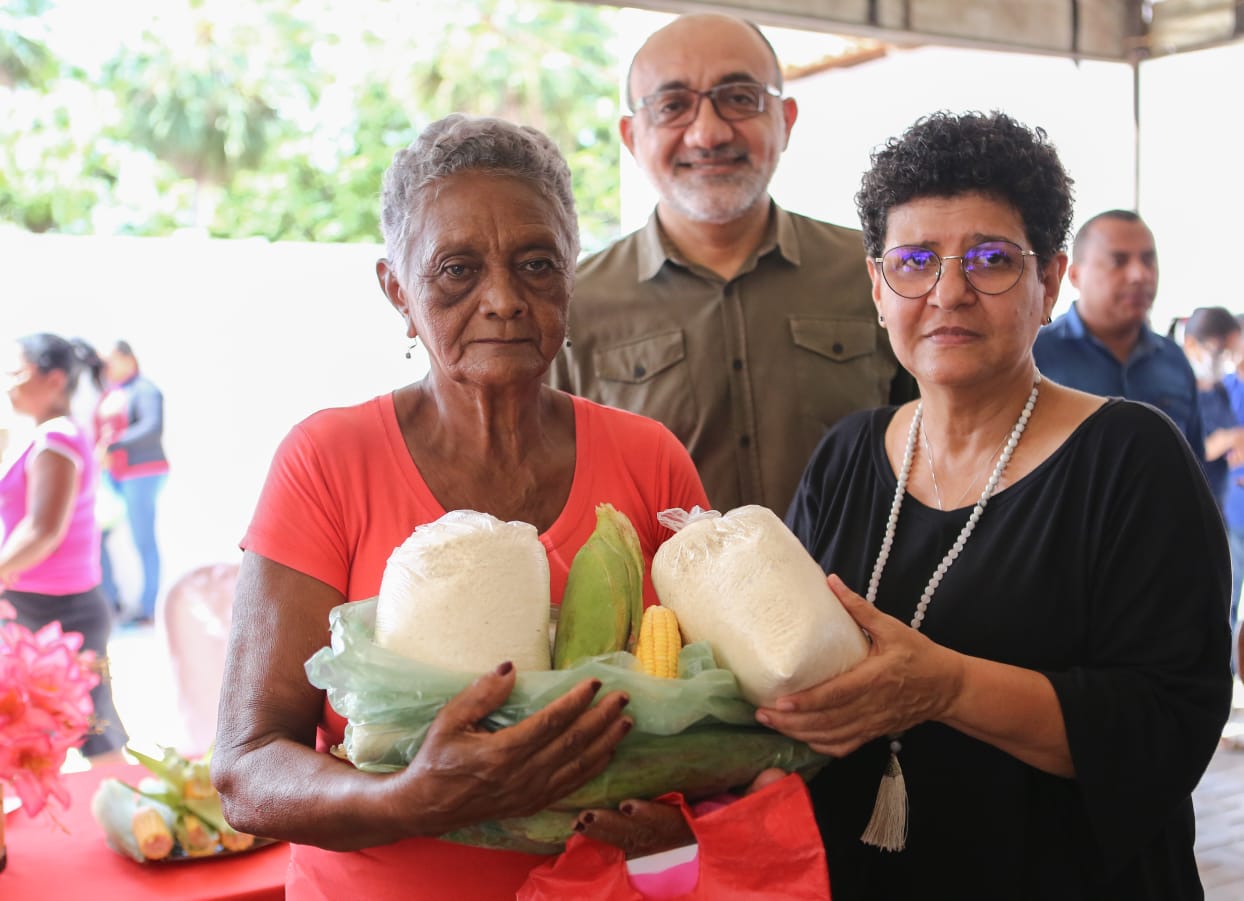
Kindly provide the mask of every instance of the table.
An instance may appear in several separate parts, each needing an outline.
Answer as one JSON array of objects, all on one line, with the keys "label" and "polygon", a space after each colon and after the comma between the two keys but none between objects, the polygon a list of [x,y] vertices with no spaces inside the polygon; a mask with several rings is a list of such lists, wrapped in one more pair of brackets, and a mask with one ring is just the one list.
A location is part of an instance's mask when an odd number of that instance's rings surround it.
[{"label": "table", "polygon": [[49,807],[69,833],[62,831],[43,813],[34,820],[19,809],[6,818],[7,869],[0,873],[0,897],[7,901],[45,901],[50,898],[89,901],[118,901],[224,899],[235,901],[266,901],[284,898],[284,882],[289,856],[288,844],[280,843],[236,856],[161,863],[140,864],[108,848],[103,832],[90,813],[90,803],[98,783],[111,776],[135,786],[148,773],[142,766],[116,762],[93,766],[91,770],[64,776],[72,799],[70,809],[62,812],[54,801]]}]

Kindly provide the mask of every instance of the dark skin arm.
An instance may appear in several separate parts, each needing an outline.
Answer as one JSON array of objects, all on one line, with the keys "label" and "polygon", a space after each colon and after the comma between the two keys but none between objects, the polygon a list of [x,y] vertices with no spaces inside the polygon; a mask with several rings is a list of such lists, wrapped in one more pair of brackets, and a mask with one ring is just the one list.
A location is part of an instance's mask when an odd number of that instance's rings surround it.
[{"label": "dark skin arm", "polygon": [[602,772],[632,722],[621,714],[628,698],[615,691],[595,700],[600,685],[585,679],[560,699],[515,726],[489,733],[475,724],[506,700],[517,674],[504,666],[483,676],[449,702],[436,718],[412,765],[393,774],[368,774],[313,748],[325,694],[308,683],[303,663],[328,640],[328,612],[345,600],[333,587],[250,552],[244,556],[237,589],[212,770],[228,821],[240,831],[338,850],[354,850],[416,836],[434,836],[479,821],[534,814]]}]

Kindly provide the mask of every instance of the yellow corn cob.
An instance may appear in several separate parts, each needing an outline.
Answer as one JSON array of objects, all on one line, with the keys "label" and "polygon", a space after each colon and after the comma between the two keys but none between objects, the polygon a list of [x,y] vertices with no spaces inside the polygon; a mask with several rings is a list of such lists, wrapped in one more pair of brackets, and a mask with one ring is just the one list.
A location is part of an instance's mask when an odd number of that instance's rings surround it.
[{"label": "yellow corn cob", "polygon": [[635,653],[643,673],[663,678],[677,678],[679,651],[682,645],[677,617],[671,609],[660,605],[654,605],[647,608],[643,614],[637,646]]},{"label": "yellow corn cob", "polygon": [[218,842],[218,836],[208,828],[206,824],[195,815],[187,813],[178,820],[175,829],[177,839],[186,855],[190,857],[204,856],[216,853]]},{"label": "yellow corn cob", "polygon": [[135,809],[131,819],[131,829],[138,847],[144,858],[152,860],[159,860],[168,856],[174,848],[173,835],[164,819],[154,808],[147,806],[140,806]]}]

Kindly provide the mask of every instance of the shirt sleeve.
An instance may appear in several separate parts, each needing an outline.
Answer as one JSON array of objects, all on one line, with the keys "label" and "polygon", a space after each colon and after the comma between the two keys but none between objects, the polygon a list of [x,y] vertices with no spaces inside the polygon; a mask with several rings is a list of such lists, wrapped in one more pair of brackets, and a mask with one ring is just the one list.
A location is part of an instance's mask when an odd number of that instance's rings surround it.
[{"label": "shirt sleeve", "polygon": [[669,492],[667,509],[678,507],[689,510],[694,506],[699,506],[703,509],[709,509],[710,503],[701,479],[689,453],[673,434],[665,430],[665,444],[667,459],[665,482]]},{"label": "shirt sleeve", "polygon": [[51,451],[70,460],[78,471],[82,470],[84,463],[82,452],[82,439],[73,436],[59,429],[40,430],[36,435],[32,443],[32,452],[29,454],[27,468],[33,466],[35,460],[42,451]]},{"label": "shirt sleeve", "polygon": [[324,582],[345,595],[347,591],[349,572],[349,555],[342,529],[341,504],[331,491],[321,454],[303,424],[290,431],[277,449],[251,522],[241,547]]},{"label": "shirt sleeve", "polygon": [[1230,589],[1230,566],[1222,520],[1191,452],[1168,420],[1136,404],[1132,413],[1116,425],[1092,463],[1101,494],[1086,498],[1084,528],[1073,540],[1082,544],[1092,625],[1083,654],[1086,664],[1048,673],[1062,709],[1078,787],[1090,825],[1108,871],[1121,866],[1148,845],[1190,795],[1213,755],[1229,710],[1231,695],[1227,601]]},{"label": "shirt sleeve", "polygon": [[130,421],[121,434],[117,436],[108,449],[125,449],[150,438],[162,436],[163,426],[163,401],[162,394],[152,386],[140,382],[135,384],[130,393],[129,402],[131,409]]}]

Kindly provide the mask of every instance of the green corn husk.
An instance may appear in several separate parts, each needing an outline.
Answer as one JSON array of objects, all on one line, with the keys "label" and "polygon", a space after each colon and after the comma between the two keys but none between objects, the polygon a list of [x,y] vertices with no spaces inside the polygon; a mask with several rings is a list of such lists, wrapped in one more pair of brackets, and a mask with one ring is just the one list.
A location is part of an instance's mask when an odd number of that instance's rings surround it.
[{"label": "green corn husk", "polygon": [[568,573],[566,586],[561,603],[552,656],[553,669],[565,669],[587,657],[624,650],[633,650],[642,614],[643,590],[643,560],[637,532],[627,517],[607,503],[596,507],[597,523],[592,534],[575,555]]},{"label": "green corn husk", "polygon": [[92,799],[91,806],[92,815],[104,832],[106,842],[113,850],[140,863],[146,862],[146,858],[140,850],[132,829],[133,814],[140,805],[155,808],[171,831],[175,830],[178,815],[168,805],[140,794],[137,790],[112,777],[101,781]]}]

